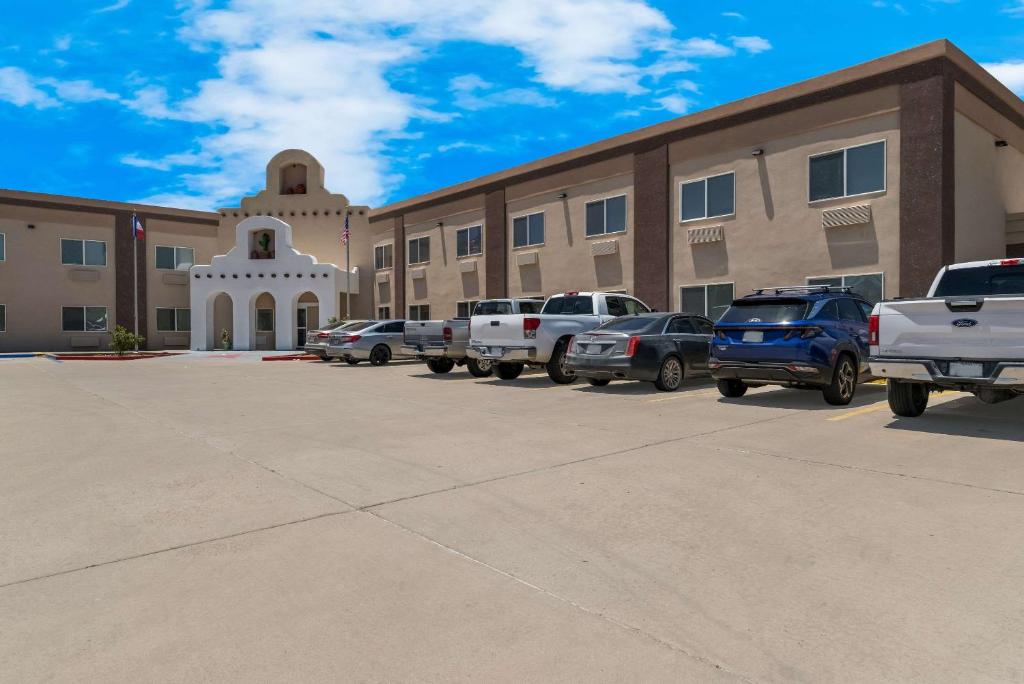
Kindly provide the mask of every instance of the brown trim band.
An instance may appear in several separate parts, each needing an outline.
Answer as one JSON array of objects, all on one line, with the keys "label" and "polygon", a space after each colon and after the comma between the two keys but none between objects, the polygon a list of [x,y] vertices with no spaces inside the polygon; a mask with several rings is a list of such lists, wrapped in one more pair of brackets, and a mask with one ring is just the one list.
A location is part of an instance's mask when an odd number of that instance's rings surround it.
[{"label": "brown trim band", "polygon": [[507,241],[508,231],[505,190],[502,188],[485,194],[485,254],[486,274],[485,291],[488,298],[506,298],[508,294],[508,268]]},{"label": "brown trim band", "polygon": [[[132,254],[135,240],[132,235],[130,211],[115,211],[114,241],[115,261],[115,323],[124,327],[130,331],[134,329],[135,308],[136,300]],[[138,279],[138,316],[139,334],[147,338],[147,331],[147,240],[144,238],[138,241],[137,255]],[[147,216],[140,213],[139,218],[145,223]],[[148,348],[148,339],[142,343],[141,348]]]},{"label": "brown trim band", "polygon": [[[394,279],[392,297],[394,309],[391,313],[393,317],[402,319],[406,317],[405,303],[406,257],[406,248],[404,214],[395,218],[394,227],[393,268]],[[372,313],[376,316],[376,312]]]},{"label": "brown trim band", "polygon": [[634,235],[633,244],[634,254],[633,275],[635,295],[650,306],[661,311],[671,310],[670,303],[670,189],[668,145],[662,145],[634,155]]},{"label": "brown trim band", "polygon": [[[65,203],[21,198],[0,197],[0,204],[15,206],[21,206],[33,208],[105,215],[116,215],[126,211],[130,217],[130,210],[87,205]],[[162,221],[188,223],[199,225],[219,226],[220,220],[209,218],[193,218],[171,214],[156,213],[141,209],[137,211],[138,216]]]}]

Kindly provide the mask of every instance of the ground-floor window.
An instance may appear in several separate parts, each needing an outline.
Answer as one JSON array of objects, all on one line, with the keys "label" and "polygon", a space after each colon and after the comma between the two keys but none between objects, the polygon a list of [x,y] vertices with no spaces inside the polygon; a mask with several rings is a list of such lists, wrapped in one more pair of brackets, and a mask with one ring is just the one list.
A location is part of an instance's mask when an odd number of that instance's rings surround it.
[{"label": "ground-floor window", "polygon": [[0,333],[6,332],[6,305],[0,304]]},{"label": "ground-floor window", "polygon": [[735,296],[735,287],[733,283],[719,283],[706,285],[686,286],[680,288],[680,310],[687,313],[694,313],[702,315],[714,321],[718,320],[730,306]]},{"label": "ground-floor window", "polygon": [[160,332],[187,332],[191,330],[190,325],[190,308],[162,308],[158,307],[156,310],[157,322],[157,330]]},{"label": "ground-floor window", "polygon": [[457,311],[456,318],[470,318],[478,302],[470,300],[472,301],[463,301],[457,302]]},{"label": "ground-floor window", "polygon": [[429,320],[429,305],[409,305],[409,319],[414,321]]},{"label": "ground-floor window", "polygon": [[261,308],[256,310],[256,332],[261,332],[265,333],[274,331],[274,310],[270,308]]},{"label": "ground-floor window", "polygon": [[391,317],[391,313],[390,306],[377,306],[377,319],[388,319]]},{"label": "ground-floor window", "polygon": [[814,277],[807,278],[807,285],[823,285],[835,287],[847,287],[873,304],[882,300],[884,296],[884,274],[880,273],[871,274],[845,275]]},{"label": "ground-floor window", "polygon": [[70,307],[62,307],[62,330],[66,332],[107,332],[107,307],[97,306],[72,306]]}]

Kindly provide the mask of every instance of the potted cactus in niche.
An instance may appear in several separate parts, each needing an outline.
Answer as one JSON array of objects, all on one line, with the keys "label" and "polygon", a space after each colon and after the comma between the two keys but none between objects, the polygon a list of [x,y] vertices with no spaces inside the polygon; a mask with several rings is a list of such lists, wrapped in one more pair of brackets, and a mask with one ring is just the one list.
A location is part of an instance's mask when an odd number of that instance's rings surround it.
[{"label": "potted cactus in niche", "polygon": [[224,350],[231,350],[231,334],[226,328],[221,330],[220,337],[220,348]]}]

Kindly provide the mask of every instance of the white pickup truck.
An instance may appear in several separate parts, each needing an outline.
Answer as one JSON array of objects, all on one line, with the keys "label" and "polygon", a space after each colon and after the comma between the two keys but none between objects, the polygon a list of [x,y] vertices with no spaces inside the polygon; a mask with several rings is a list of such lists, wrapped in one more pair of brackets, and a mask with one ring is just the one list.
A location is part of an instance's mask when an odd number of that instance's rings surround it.
[{"label": "white pickup truck", "polygon": [[550,297],[539,314],[499,315],[475,315],[471,317],[469,346],[466,354],[471,358],[489,360],[496,365],[497,376],[508,381],[519,376],[525,365],[546,368],[550,378],[557,383],[566,384],[575,381],[575,374],[567,367],[565,358],[569,343],[574,335],[588,331],[617,316],[648,312],[649,308],[641,301],[630,296],[614,293],[590,292],[568,292]]},{"label": "white pickup truck", "polygon": [[870,368],[872,375],[888,379],[888,397],[891,409],[897,416],[916,417],[925,412],[931,389],[942,388],[971,392],[986,403],[996,403],[1024,394],[1024,259],[1004,259],[960,264],[944,267],[937,275],[926,298],[884,301],[876,305],[869,320]]}]

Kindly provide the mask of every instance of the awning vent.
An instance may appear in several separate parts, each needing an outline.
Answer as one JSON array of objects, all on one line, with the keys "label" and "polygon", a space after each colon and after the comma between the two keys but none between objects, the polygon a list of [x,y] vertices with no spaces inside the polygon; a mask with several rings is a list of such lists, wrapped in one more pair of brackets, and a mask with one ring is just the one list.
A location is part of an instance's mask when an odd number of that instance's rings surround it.
[{"label": "awning vent", "polygon": [[866,204],[822,210],[822,224],[823,228],[863,225],[871,222],[871,205]]},{"label": "awning vent", "polygon": [[378,271],[375,276],[375,281],[378,283],[386,283],[390,282],[390,271]]},{"label": "awning vent", "polygon": [[593,242],[591,246],[593,256],[597,256],[612,255],[618,253],[618,239],[614,240],[609,240]]},{"label": "awning vent", "polygon": [[410,271],[410,276],[412,280],[424,279],[426,275],[426,268],[420,268],[416,269]]},{"label": "awning vent", "polygon": [[706,227],[692,228],[687,231],[688,244],[699,244],[719,242],[724,240],[724,226],[720,225]]},{"label": "awning vent", "polygon": [[519,266],[533,265],[538,263],[538,252],[534,251],[529,252],[524,252],[516,254],[516,264]]},{"label": "awning vent", "polygon": [[477,259],[472,259],[468,260],[464,260],[459,262],[459,269],[461,273],[471,273],[477,271]]}]

